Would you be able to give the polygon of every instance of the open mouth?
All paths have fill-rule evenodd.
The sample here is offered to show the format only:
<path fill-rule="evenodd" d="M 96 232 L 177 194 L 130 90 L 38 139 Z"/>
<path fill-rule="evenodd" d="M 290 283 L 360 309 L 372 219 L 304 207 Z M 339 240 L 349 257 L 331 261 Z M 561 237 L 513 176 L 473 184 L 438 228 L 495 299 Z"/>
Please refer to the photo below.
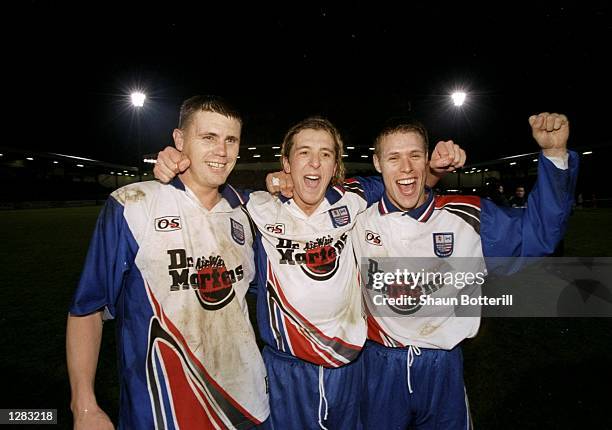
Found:
<path fill-rule="evenodd" d="M 214 170 L 223 170 L 225 167 L 227 163 L 223 163 L 217 162 L 207 161 L 205 164 L 212 168 Z"/>
<path fill-rule="evenodd" d="M 416 185 L 417 181 L 416 178 L 404 178 L 406 179 L 402 179 L 395 181 L 398 186 L 400 192 L 404 195 L 410 195 L 414 193 L 416 189 Z"/>
<path fill-rule="evenodd" d="M 316 188 L 319 186 L 320 180 L 320 176 L 314 175 L 307 175 L 305 176 L 304 177 L 304 182 L 307 188 Z"/>

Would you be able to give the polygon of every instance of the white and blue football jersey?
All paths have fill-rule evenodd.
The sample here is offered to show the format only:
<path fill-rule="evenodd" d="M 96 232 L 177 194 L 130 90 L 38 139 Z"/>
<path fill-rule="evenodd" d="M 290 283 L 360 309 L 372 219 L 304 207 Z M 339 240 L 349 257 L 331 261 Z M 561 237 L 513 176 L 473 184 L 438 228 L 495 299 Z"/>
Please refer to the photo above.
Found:
<path fill-rule="evenodd" d="M 131 429 L 246 429 L 264 421 L 269 414 L 264 366 L 248 316 L 245 295 L 255 274 L 253 242 L 254 232 L 242 205 L 242 197 L 229 185 L 223 187 L 221 200 L 209 211 L 200 204 L 196 196 L 178 178 L 168 185 L 152 182 L 132 184 L 114 191 L 100 214 L 82 275 L 70 311 L 74 315 L 85 315 L 104 308 L 107 317 L 116 319 L 121 392 L 119 428 Z"/>
<path fill-rule="evenodd" d="M 369 277 L 384 266 L 385 262 L 402 257 L 401 264 L 408 266 L 408 272 L 441 273 L 455 274 L 459 271 L 486 274 L 485 257 L 535 257 L 553 253 L 557 244 L 563 237 L 572 205 L 578 169 L 578 155 L 570 151 L 568 169 L 557 168 L 549 159 L 540 154 L 537 182 L 529 197 L 529 203 L 526 209 L 499 207 L 489 200 L 473 196 L 436 196 L 430 191 L 427 201 L 418 208 L 404 213 L 392 205 L 386 196 L 358 217 L 353 236 L 355 251 Z M 412 285 L 391 283 L 376 292 L 370 279 L 364 279 L 363 295 L 368 315 L 368 338 L 388 347 L 412 346 L 450 350 L 466 338 L 476 336 L 481 317 L 456 317 L 454 306 L 439 307 L 440 313 L 432 313 L 432 308 L 419 307 L 417 303 L 388 301 L 381 303 L 380 294 L 388 298 L 397 298 L 403 295 L 418 298 L 422 295 L 438 298 L 458 296 L 455 286 L 438 283 Z M 477 296 L 480 292 L 478 283 L 474 282 L 468 295 Z"/>
<path fill-rule="evenodd" d="M 357 214 L 365 210 L 368 203 L 378 200 L 382 194 L 382 183 L 379 178 L 367 179 L 354 178 L 345 182 L 343 186 L 329 187 L 324 200 L 311 216 L 305 215 L 292 199 L 275 197 L 266 192 L 251 193 L 247 208 L 260 233 L 257 239 L 258 303 L 258 324 L 263 340 L 271 347 L 317 365 L 328 367 L 339 367 L 354 360 L 362 348 L 366 338 L 366 325 L 362 310 L 359 277 L 350 232 L 355 225 Z"/>

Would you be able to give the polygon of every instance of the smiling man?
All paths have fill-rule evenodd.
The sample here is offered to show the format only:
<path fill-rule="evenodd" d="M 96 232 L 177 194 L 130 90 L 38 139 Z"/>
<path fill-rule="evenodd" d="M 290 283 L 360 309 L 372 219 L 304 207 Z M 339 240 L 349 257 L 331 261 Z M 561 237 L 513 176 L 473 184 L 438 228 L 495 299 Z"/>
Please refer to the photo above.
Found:
<path fill-rule="evenodd" d="M 95 370 L 100 347 L 103 319 L 116 319 L 118 356 L 121 387 L 119 429 L 196 429 L 211 428 L 248 429 L 263 422 L 269 413 L 264 366 L 248 316 L 245 295 L 255 273 L 253 250 L 254 233 L 242 206 L 241 196 L 229 185 L 223 185 L 235 164 L 240 143 L 241 121 L 240 114 L 220 98 L 197 96 L 185 101 L 181 108 L 179 126 L 173 133 L 175 143 L 192 161 L 190 169 L 166 185 L 154 181 L 130 184 L 113 192 L 100 214 L 79 284 L 70 309 L 67 327 L 67 356 L 75 429 L 113 429 L 110 419 L 97 405 L 94 389 Z"/>
<path fill-rule="evenodd" d="M 428 138 L 426 129 L 418 122 L 403 122 L 389 125 L 376 138 L 374 164 L 383 177 L 385 193 L 378 203 L 359 216 L 353 234 L 356 256 L 367 260 L 363 291 L 368 315 L 368 342 L 363 352 L 366 380 L 362 410 L 364 429 L 407 429 L 465 429 L 471 426 L 463 378 L 463 363 L 460 342 L 477 334 L 481 318 L 473 316 L 456 317 L 453 306 L 432 315 L 432 309 L 378 300 L 416 292 L 418 296 L 437 298 L 456 297 L 456 286 L 415 281 L 408 287 L 391 283 L 378 290 L 370 281 L 390 258 L 406 257 L 401 264 L 413 272 L 434 272 L 446 267 L 445 273 L 486 273 L 484 257 L 541 256 L 551 254 L 563 236 L 572 205 L 578 169 L 578 156 L 567 149 L 569 122 L 564 115 L 543 113 L 529 118 L 533 136 L 542 150 L 538 165 L 538 178 L 526 209 L 500 208 L 491 201 L 474 196 L 437 196 L 424 184 L 429 162 L 427 155 Z"/>

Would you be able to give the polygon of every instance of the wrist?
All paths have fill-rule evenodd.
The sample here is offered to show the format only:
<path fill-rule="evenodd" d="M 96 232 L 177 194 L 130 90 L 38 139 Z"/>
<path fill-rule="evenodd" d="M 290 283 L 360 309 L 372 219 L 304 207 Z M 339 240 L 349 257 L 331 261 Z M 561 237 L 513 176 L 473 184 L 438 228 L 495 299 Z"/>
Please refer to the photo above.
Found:
<path fill-rule="evenodd" d="M 564 157 L 567 153 L 567 149 L 565 148 L 550 148 L 548 149 L 542 149 L 542 152 L 544 156 L 549 157 Z"/>
<path fill-rule="evenodd" d="M 75 416 L 92 412 L 99 409 L 95 396 L 91 395 L 85 395 L 87 396 L 82 396 L 73 400 L 70 405 L 70 409 Z"/>

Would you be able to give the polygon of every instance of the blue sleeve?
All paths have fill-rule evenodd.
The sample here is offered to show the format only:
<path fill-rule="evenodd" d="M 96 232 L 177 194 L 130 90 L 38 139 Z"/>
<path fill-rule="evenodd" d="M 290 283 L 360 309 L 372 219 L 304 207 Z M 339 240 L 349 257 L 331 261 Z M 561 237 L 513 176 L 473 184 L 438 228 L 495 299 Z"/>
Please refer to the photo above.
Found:
<path fill-rule="evenodd" d="M 123 215 L 124 207 L 111 196 L 100 213 L 89 248 L 82 274 L 70 308 L 70 314 L 75 315 L 86 315 L 105 308 L 112 317 L 116 316 L 115 307 L 123 285 L 125 275 L 133 265 L 137 246 Z"/>
<path fill-rule="evenodd" d="M 357 177 L 346 179 L 344 183 L 344 188 L 348 191 L 356 192 L 364 198 L 367 202 L 368 207 L 378 202 L 382 197 L 385 191 L 383 180 L 380 176 L 369 176 L 367 177 Z"/>
<path fill-rule="evenodd" d="M 481 236 L 484 257 L 534 257 L 552 254 L 565 233 L 574 198 L 578 169 L 578 156 L 574 151 L 569 151 L 569 165 L 567 170 L 558 169 L 554 164 L 540 153 L 538 165 L 538 175 L 536 184 L 529 195 L 527 208 L 505 208 L 499 207 L 489 200 L 481 199 Z"/>

